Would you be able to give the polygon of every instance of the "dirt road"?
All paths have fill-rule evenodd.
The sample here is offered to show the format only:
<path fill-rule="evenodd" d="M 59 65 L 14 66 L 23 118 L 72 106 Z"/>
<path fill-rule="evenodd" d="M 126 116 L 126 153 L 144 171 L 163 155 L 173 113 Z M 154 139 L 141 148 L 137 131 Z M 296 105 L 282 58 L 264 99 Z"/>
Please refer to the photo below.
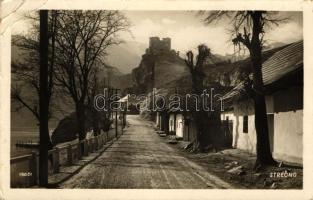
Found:
<path fill-rule="evenodd" d="M 129 125 L 123 135 L 98 158 L 83 169 L 59 187 L 64 188 L 142 188 L 164 188 L 175 189 L 182 188 L 186 189 L 207 188 L 231 188 L 231 185 L 214 176 L 198 165 L 184 157 L 183 153 L 173 148 L 155 133 L 151 122 L 143 120 L 138 116 L 127 116 Z"/>

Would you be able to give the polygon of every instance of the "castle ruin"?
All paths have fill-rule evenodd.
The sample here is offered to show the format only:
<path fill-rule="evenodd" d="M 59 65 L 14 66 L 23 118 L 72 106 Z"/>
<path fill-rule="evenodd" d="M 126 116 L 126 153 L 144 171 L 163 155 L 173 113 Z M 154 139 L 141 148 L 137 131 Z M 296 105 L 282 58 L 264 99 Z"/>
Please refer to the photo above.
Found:
<path fill-rule="evenodd" d="M 179 52 L 175 52 L 177 51 L 171 49 L 171 38 L 168 37 L 160 39 L 159 37 L 150 37 L 149 42 L 149 48 L 146 49 L 146 53 L 149 54 L 154 54 L 154 55 L 162 53 L 173 53 L 177 54 Z"/>

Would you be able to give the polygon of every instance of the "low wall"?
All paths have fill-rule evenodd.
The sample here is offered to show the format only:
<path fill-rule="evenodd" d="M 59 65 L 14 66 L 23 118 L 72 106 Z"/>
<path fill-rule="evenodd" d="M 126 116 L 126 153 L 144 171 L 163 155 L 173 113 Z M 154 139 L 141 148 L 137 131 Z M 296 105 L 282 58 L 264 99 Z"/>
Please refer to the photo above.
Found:
<path fill-rule="evenodd" d="M 59 146 L 54 148 L 48 152 L 49 157 L 48 164 L 48 171 L 49 175 L 59 172 L 60 166 L 68 166 L 72 165 L 79 160 L 84 156 L 88 156 L 89 153 L 94 152 L 102 148 L 107 142 L 112 140 L 115 136 L 115 130 L 111 129 L 113 130 L 81 141 L 77 141 L 77 142 Z M 33 152 L 30 154 L 11 158 L 10 163 L 11 170 L 10 168 L 11 188 L 25 188 L 37 185 L 38 181 L 39 158 L 39 154 L 37 152 Z M 81 143 L 84 147 L 83 155 L 81 155 Z"/>

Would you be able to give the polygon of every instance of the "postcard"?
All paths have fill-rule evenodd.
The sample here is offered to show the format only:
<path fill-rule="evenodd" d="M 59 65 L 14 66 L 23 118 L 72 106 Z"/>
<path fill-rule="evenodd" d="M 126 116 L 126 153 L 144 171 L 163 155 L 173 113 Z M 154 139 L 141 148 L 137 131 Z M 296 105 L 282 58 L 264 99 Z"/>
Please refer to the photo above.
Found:
<path fill-rule="evenodd" d="M 1 160 L 1 198 L 6 199 L 216 199 L 313 199 L 312 186 L 312 108 L 311 104 L 312 92 L 312 37 L 313 3 L 308 1 L 183 1 L 136 0 L 98 1 L 29 1 L 2 1 L 1 6 L 1 113 L 0 134 Z"/>

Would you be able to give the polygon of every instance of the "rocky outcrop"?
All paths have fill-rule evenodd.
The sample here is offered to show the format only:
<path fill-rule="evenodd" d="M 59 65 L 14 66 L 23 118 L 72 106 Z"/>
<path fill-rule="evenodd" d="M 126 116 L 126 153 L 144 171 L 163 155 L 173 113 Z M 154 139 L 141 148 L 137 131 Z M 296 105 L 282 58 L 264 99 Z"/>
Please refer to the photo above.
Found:
<path fill-rule="evenodd" d="M 167 52 L 163 52 L 155 55 L 148 53 L 144 54 L 140 63 L 139 66 L 132 71 L 133 85 L 135 89 L 136 93 L 146 93 L 150 91 L 154 88 L 158 88 L 167 87 L 167 84 L 173 81 L 178 80 L 183 77 L 189 74 L 188 69 L 183 59 L 178 56 L 174 51 L 169 51 Z"/>

